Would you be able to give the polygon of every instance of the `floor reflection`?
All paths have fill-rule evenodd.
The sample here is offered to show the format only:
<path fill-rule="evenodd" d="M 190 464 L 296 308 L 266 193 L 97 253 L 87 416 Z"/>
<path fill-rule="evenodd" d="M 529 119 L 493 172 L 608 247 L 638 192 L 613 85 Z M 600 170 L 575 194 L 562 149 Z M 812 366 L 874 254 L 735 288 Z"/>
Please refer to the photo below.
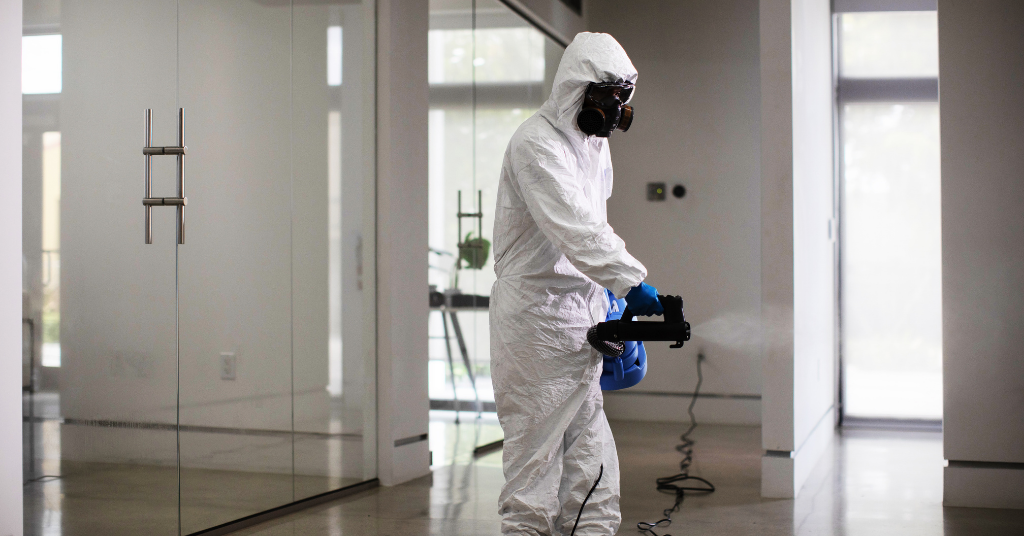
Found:
<path fill-rule="evenodd" d="M 748 535 L 981 535 L 1024 534 L 1024 511 L 954 508 L 942 508 L 942 442 L 940 433 L 857 430 L 839 431 L 834 447 L 816 467 L 797 500 L 772 500 L 760 498 L 761 430 L 756 427 L 700 425 L 694 433 L 696 455 L 690 473 L 710 479 L 719 488 L 714 494 L 688 497 L 671 525 L 657 534 Z M 500 533 L 497 499 L 503 481 L 500 450 L 474 458 L 473 448 L 502 437 L 494 414 L 461 412 L 458 425 L 453 412 L 431 412 L 430 445 L 435 463 L 430 476 L 396 487 L 382 487 L 238 532 L 242 535 L 417 535 L 474 536 Z M 79 506 L 98 503 L 116 488 L 104 484 L 103 471 L 114 474 L 127 468 L 88 467 L 60 461 L 59 430 L 42 422 L 37 428 L 38 471 L 64 471 L 64 479 L 42 480 L 26 485 L 26 534 L 90 534 L 81 523 L 90 515 Z M 637 534 L 636 522 L 658 520 L 662 510 L 672 504 L 672 497 L 656 492 L 654 479 L 674 473 L 679 459 L 674 447 L 683 428 L 679 424 L 620 422 L 612 423 L 620 456 L 623 522 L 618 534 Z M 224 476 L 195 473 L 194 482 L 208 482 L 211 495 L 229 495 L 233 492 L 215 489 Z M 136 472 L 105 481 L 123 486 L 137 478 L 154 478 L 160 475 Z M 272 490 L 264 481 L 251 481 L 245 494 Z M 67 477 L 89 473 L 94 489 Z M 123 515 L 153 511 L 125 506 Z M 108 509 L 94 508 L 94 515 L 121 515 Z M 231 490 L 245 489 L 246 483 L 236 483 Z"/>
<path fill-rule="evenodd" d="M 474 449 L 504 437 L 494 413 L 459 412 L 457 425 L 455 412 L 435 410 L 431 412 L 429 438 L 433 461 L 433 474 L 401 486 L 377 488 L 361 494 L 238 532 L 238 535 L 282 536 L 307 535 L 414 535 L 475 536 L 500 533 L 500 520 L 497 515 L 497 499 L 503 480 L 500 449 L 481 456 L 474 456 Z"/>
<path fill-rule="evenodd" d="M 482 456 L 474 457 L 474 450 L 478 447 L 489 445 L 504 438 L 495 413 L 491 412 L 461 412 L 436 410 L 430 410 L 429 447 L 432 454 L 432 468 L 456 465 L 475 464 L 501 468 L 501 456 Z"/>
<path fill-rule="evenodd" d="M 710 479 L 718 489 L 711 495 L 688 497 L 667 533 L 673 534 L 736 535 L 897 535 L 1024 534 L 1024 511 L 951 508 L 942 507 L 942 480 L 943 462 L 941 432 L 839 430 L 833 447 L 815 468 L 796 500 L 773 500 L 760 498 L 760 428 L 700 425 L 692 436 L 697 440 L 691 474 Z M 671 496 L 657 494 L 653 479 L 671 474 L 677 455 L 672 451 L 679 425 L 612 422 L 619 449 L 623 482 L 623 523 L 619 534 L 635 534 L 636 522 L 658 520 L 662 509 L 671 505 Z"/>
<path fill-rule="evenodd" d="M 941 433 L 848 430 L 838 433 L 834 449 L 817 466 L 798 500 L 772 500 L 760 498 L 761 431 L 756 427 L 701 425 L 695 432 L 695 458 L 691 473 L 708 478 L 719 488 L 713 495 L 688 497 L 673 524 L 657 534 L 746 535 L 899 535 L 1024 534 L 1024 511 L 948 508 L 941 507 L 942 451 Z M 258 536 L 310 534 L 321 535 L 368 534 L 472 536 L 501 532 L 496 500 L 503 480 L 498 452 L 473 460 L 467 434 L 483 433 L 484 419 L 477 425 L 463 412 L 460 426 L 435 415 L 431 430 L 432 450 L 445 452 L 444 463 L 436 464 L 432 476 L 392 488 L 380 488 L 238 533 Z M 636 522 L 658 520 L 662 510 L 672 504 L 672 497 L 656 492 L 654 479 L 674 473 L 679 458 L 674 448 L 683 426 L 677 424 L 612 422 L 621 461 L 623 522 L 618 534 L 637 534 Z M 444 436 L 444 449 L 434 440 Z"/>
<path fill-rule="evenodd" d="M 357 483 L 363 479 L 348 473 L 361 473 L 363 467 L 342 461 L 363 457 L 362 435 L 336 432 L 280 432 L 269 430 L 242 430 L 195 426 L 181 432 L 182 470 L 176 468 L 176 435 L 173 426 L 125 422 L 89 421 L 61 418 L 59 393 L 38 393 L 25 396 L 23 425 L 24 531 L 27 536 L 88 534 L 121 535 L 178 535 L 179 518 L 184 535 L 313 495 Z"/>

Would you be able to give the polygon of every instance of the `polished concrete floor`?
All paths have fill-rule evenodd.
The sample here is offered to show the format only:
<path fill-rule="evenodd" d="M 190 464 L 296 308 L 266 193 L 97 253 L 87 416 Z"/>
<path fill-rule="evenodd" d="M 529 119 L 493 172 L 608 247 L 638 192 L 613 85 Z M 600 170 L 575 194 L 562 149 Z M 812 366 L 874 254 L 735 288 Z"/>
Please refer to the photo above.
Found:
<path fill-rule="evenodd" d="M 57 536 L 102 534 L 112 536 L 145 534 L 153 536 L 177 536 L 178 504 L 177 470 L 172 466 L 83 462 L 60 460 L 60 477 L 42 476 L 24 486 L 25 536 Z M 358 482 L 359 480 L 252 472 L 183 468 L 181 474 L 181 522 L 183 535 L 192 533 L 303 498 Z"/>
<path fill-rule="evenodd" d="M 175 435 L 173 431 L 88 424 L 69 424 L 59 418 L 59 398 L 46 393 L 25 400 L 32 405 L 33 415 L 23 423 L 24 453 L 24 532 L 26 536 L 128 535 L 177 536 L 179 519 L 185 535 L 364 480 L 360 478 L 341 476 L 342 453 L 348 448 L 361 454 L 362 440 L 294 436 L 290 434 L 260 435 L 183 432 L 181 436 L 182 460 L 180 491 L 175 460 Z M 134 459 L 130 456 L 106 455 L 121 462 L 97 461 L 105 453 L 148 452 L 152 449 L 166 459 Z M 283 461 L 298 469 L 292 472 L 260 470 L 268 466 L 281 466 Z M 85 446 L 89 455 L 84 462 L 78 449 L 69 447 L 69 437 L 79 450 Z M 208 467 L 211 461 L 228 467 Z M 329 455 L 337 467 L 325 462 Z"/>
<path fill-rule="evenodd" d="M 940 433 L 851 430 L 839 431 L 834 449 L 823 459 L 796 500 L 773 500 L 760 498 L 760 428 L 704 425 L 695 430 L 695 461 L 691 473 L 710 479 L 718 488 L 712 495 L 688 497 L 670 527 L 658 529 L 656 534 L 755 535 L 1024 535 L 1024 511 L 954 508 L 942 508 L 942 445 Z M 235 534 L 257 536 L 362 534 L 366 535 L 418 535 L 475 536 L 501 533 L 496 503 L 502 480 L 499 452 L 477 459 L 459 453 L 445 458 L 455 463 L 435 467 L 433 474 L 402 486 L 380 488 L 241 531 Z M 621 462 L 623 523 L 618 534 L 638 534 L 636 522 L 659 520 L 662 509 L 672 505 L 672 496 L 657 493 L 653 479 L 673 473 L 679 460 L 674 448 L 681 425 L 613 422 Z M 463 420 L 459 437 L 471 437 L 477 433 L 472 421 Z M 472 441 L 464 441 L 465 448 L 472 448 Z"/>
<path fill-rule="evenodd" d="M 838 431 L 834 449 L 821 461 L 797 500 L 769 500 L 760 498 L 760 428 L 752 427 L 702 425 L 695 432 L 695 462 L 690 473 L 710 479 L 719 488 L 714 494 L 688 497 L 670 527 L 658 528 L 655 534 L 812 535 L 951 535 L 1024 534 L 1024 511 L 942 508 L 942 445 L 940 433 L 849 430 Z M 501 533 L 496 499 L 502 483 L 500 450 L 474 459 L 473 448 L 502 437 L 493 414 L 463 413 L 457 426 L 452 412 L 431 412 L 430 444 L 435 464 L 431 475 L 395 488 L 378 488 L 235 533 L 242 535 L 484 535 Z M 61 479 L 43 479 L 26 485 L 26 534 L 176 534 L 176 481 L 174 468 L 73 462 L 48 451 L 60 446 L 50 444 L 59 434 L 41 429 L 56 423 L 39 423 L 41 436 L 35 474 L 62 474 Z M 654 479 L 674 473 L 680 457 L 674 449 L 683 425 L 612 422 L 621 461 L 623 522 L 618 534 L 637 534 L 638 521 L 657 521 L 673 497 L 656 492 Z M 277 475 L 185 470 L 183 474 L 182 526 L 186 533 L 288 501 L 304 483 Z M 310 491 L 324 484 L 312 481 Z"/>

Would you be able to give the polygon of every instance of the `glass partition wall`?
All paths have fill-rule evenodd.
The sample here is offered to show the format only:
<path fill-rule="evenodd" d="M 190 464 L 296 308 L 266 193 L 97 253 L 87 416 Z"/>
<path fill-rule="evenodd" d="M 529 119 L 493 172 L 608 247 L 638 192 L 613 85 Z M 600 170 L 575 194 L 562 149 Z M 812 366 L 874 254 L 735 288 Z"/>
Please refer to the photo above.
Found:
<path fill-rule="evenodd" d="M 24 113 L 24 315 L 26 328 L 25 419 L 26 534 L 189 534 L 288 503 L 376 477 L 373 281 L 374 235 L 374 6 L 372 1 L 297 3 L 269 0 L 164 0 L 114 3 L 83 0 L 29 0 L 25 2 Z"/>
<path fill-rule="evenodd" d="M 497 0 L 432 0 L 430 4 L 429 59 L 430 104 L 429 119 L 429 279 L 432 291 L 429 350 L 429 391 L 433 410 L 494 411 L 494 397 L 490 379 L 488 297 L 495 278 L 490 248 L 499 175 L 506 146 L 519 125 L 539 108 L 547 98 L 564 47 L 547 36 Z M 431 430 L 432 451 L 441 436 L 436 428 Z"/>

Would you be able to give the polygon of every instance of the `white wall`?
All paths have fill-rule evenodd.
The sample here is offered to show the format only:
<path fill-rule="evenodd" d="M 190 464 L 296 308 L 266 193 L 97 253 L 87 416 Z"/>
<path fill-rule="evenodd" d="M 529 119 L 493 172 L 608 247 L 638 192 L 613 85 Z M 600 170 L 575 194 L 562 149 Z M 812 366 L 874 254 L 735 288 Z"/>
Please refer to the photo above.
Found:
<path fill-rule="evenodd" d="M 831 233 L 834 210 L 832 124 L 831 14 L 828 0 L 694 1 L 644 3 L 644 9 L 659 16 L 636 16 L 635 6 L 617 2 L 594 0 L 585 4 L 589 30 L 609 32 L 622 43 L 638 70 L 635 123 L 629 132 L 613 134 L 611 145 L 616 171 L 615 193 L 609 203 L 609 219 L 628 247 L 649 269 L 648 281 L 663 292 L 683 295 L 694 338 L 681 352 L 656 344 L 648 345 L 651 369 L 645 381 L 625 393 L 606 393 L 606 410 L 612 418 L 684 420 L 687 397 L 696 382 L 693 360 L 700 347 L 706 352 L 704 394 L 754 396 L 750 398 L 701 398 L 696 407 L 698 421 L 763 424 L 763 492 L 766 496 L 793 497 L 831 439 L 834 422 L 835 372 L 835 243 Z M 684 184 L 689 191 L 684 199 L 647 203 L 643 186 L 649 181 Z"/>
<path fill-rule="evenodd" d="M 1014 0 L 989 0 L 969 3 L 941 0 L 938 5 L 941 121 L 944 392 L 944 452 L 949 465 L 945 470 L 945 504 L 949 506 L 1003 507 L 1024 508 L 1024 332 L 1020 327 L 1024 321 L 1024 191 L 1024 106 L 1020 97 L 1024 81 L 1024 4 Z"/>
<path fill-rule="evenodd" d="M 642 14 L 631 3 L 597 0 L 585 3 L 589 30 L 611 33 L 623 46 L 639 72 L 634 100 L 636 119 L 628 132 L 616 132 L 610 139 L 615 175 L 614 193 L 608 204 L 609 222 L 649 272 L 647 281 L 664 294 L 682 295 L 694 338 L 681 349 L 668 349 L 669 343 L 647 343 L 650 370 L 642 383 L 626 391 L 605 393 L 605 410 L 611 418 L 676 421 L 688 420 L 685 409 L 697 380 L 695 361 L 699 348 L 705 351 L 703 393 L 743 398 L 701 398 L 694 409 L 699 422 L 759 424 L 761 408 L 759 313 L 761 306 L 759 140 L 760 83 L 757 0 L 646 2 Z M 646 201 L 646 182 L 684 183 L 688 193 L 680 200 L 669 194 L 665 202 Z"/>
<path fill-rule="evenodd" d="M 761 143 L 762 323 L 764 330 L 762 371 L 764 384 L 762 428 L 762 495 L 768 497 L 794 497 L 832 439 L 834 425 L 835 371 L 835 244 L 831 231 L 834 212 L 832 106 L 831 21 L 829 0 L 760 0 L 761 73 Z"/>
<path fill-rule="evenodd" d="M 0 437 L 5 438 L 0 444 L 0 536 L 23 535 L 23 512 L 21 368 L 22 364 L 21 349 L 22 338 L 21 327 L 22 300 L 21 283 L 22 264 L 21 243 L 21 165 L 22 131 L 21 60 L 22 4 L 21 0 L 3 0 L 0 4 L 0 181 L 5 193 L 0 199 L 0 212 L 3 231 L 0 235 L 0 340 L 2 344 L 0 363 Z"/>
<path fill-rule="evenodd" d="M 377 124 L 377 204 L 378 434 L 378 474 L 383 485 L 394 485 L 429 473 L 428 425 L 429 405 L 427 386 L 427 323 L 429 311 L 427 298 L 428 190 L 428 113 L 427 41 L 429 7 L 427 0 L 381 0 L 378 5 Z"/>

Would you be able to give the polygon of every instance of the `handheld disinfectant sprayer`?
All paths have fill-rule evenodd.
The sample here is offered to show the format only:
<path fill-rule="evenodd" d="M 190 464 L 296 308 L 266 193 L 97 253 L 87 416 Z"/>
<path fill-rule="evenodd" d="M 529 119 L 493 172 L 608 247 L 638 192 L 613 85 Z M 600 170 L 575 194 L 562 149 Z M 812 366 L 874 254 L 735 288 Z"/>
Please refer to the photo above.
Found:
<path fill-rule="evenodd" d="M 673 341 L 671 348 L 681 348 L 685 342 L 690 340 L 691 332 L 690 324 L 685 320 L 682 297 L 658 294 L 658 299 L 664 310 L 664 321 L 634 321 L 634 315 L 627 307 L 624 299 L 616 299 L 611 292 L 606 290 L 609 302 L 609 310 L 605 322 L 598 323 L 588 330 L 587 339 L 591 346 L 603 354 L 603 369 L 600 381 L 601 389 L 608 391 L 628 388 L 640 383 L 647 371 L 646 353 L 643 345 L 644 341 Z M 675 493 L 677 498 L 674 506 L 664 512 L 665 518 L 654 523 L 638 523 L 638 528 L 643 532 L 654 534 L 652 529 L 671 523 L 671 514 L 680 508 L 685 491 L 713 492 L 715 488 L 710 482 L 699 477 L 690 476 L 688 471 L 692 458 L 692 441 L 688 437 L 696 425 L 692 410 L 696 397 L 695 393 L 688 410 L 691 418 L 691 427 L 682 436 L 683 444 L 676 449 L 686 456 L 680 465 L 681 473 L 672 476 L 658 479 L 658 490 Z M 571 534 L 575 534 L 583 509 L 600 482 L 603 472 L 603 463 L 597 478 L 582 504 Z M 694 487 L 680 484 L 691 480 L 698 480 L 708 487 Z"/>
<path fill-rule="evenodd" d="M 616 299 L 612 293 L 608 292 L 610 306 L 606 321 L 597 324 L 588 331 L 587 339 L 590 344 L 604 355 L 603 370 L 600 382 L 603 390 L 618 390 L 634 386 L 644 378 L 647 370 L 646 353 L 643 345 L 643 341 L 674 341 L 670 348 L 681 348 L 685 341 L 690 341 L 690 324 L 684 319 L 683 300 L 680 296 L 659 295 L 658 298 L 664 309 L 664 321 L 634 321 L 634 316 L 625 303 L 625 299 Z"/>

